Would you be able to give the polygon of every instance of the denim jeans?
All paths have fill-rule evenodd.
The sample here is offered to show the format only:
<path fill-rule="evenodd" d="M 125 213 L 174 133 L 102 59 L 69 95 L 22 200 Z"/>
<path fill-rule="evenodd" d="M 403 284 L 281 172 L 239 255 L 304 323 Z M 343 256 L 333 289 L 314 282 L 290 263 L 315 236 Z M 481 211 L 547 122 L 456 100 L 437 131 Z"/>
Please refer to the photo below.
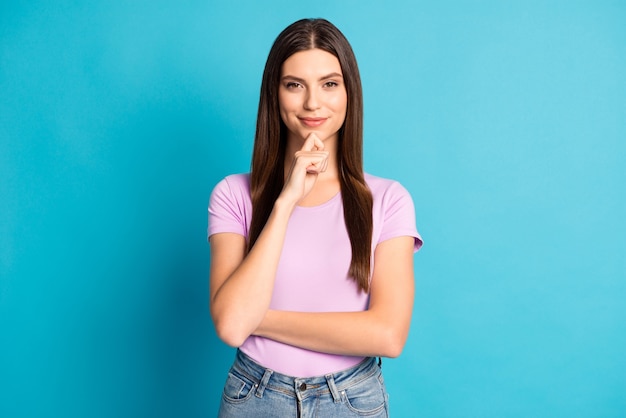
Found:
<path fill-rule="evenodd" d="M 229 372 L 224 389 L 218 418 L 251 418 L 255 417 L 270 418 L 311 418 L 315 417 L 328 418 L 359 417 L 388 418 L 388 396 L 385 388 L 380 365 L 375 358 L 368 358 L 352 368 L 324 376 L 305 378 L 297 378 L 281 374 L 265 368 L 237 349 L 236 359 Z"/>

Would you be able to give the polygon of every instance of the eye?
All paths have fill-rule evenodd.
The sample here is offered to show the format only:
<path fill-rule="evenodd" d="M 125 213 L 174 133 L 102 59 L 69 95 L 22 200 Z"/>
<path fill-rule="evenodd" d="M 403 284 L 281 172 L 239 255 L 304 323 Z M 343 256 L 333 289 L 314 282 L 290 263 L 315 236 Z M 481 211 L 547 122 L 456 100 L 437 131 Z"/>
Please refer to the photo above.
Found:
<path fill-rule="evenodd" d="M 327 81 L 324 85 L 325 88 L 333 88 L 338 86 L 339 84 L 337 82 L 333 81 Z"/>
<path fill-rule="evenodd" d="M 293 81 L 289 81 L 285 83 L 285 87 L 288 89 L 296 89 L 302 86 L 300 83 Z"/>

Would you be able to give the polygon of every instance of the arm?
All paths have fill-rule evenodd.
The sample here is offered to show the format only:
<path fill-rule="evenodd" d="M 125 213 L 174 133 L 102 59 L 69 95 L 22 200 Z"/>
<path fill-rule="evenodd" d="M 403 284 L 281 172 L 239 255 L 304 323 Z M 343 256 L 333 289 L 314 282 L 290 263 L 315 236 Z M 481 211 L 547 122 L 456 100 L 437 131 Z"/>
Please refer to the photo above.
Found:
<path fill-rule="evenodd" d="M 347 355 L 397 357 L 401 352 L 407 339 L 412 312 L 414 293 L 413 258 L 414 238 L 405 236 L 387 240 L 377 246 L 374 256 L 374 264 L 369 309 L 361 312 L 337 312 L 309 313 L 301 312 L 269 311 L 254 333 L 269 338 L 292 345 L 316 351 Z"/>
<path fill-rule="evenodd" d="M 210 299 L 210 310 L 218 336 L 230 346 L 239 346 L 256 329 L 268 310 L 271 300 L 276 272 L 281 254 L 289 218 L 297 202 L 310 191 L 315 183 L 318 173 L 326 169 L 328 153 L 323 151 L 323 144 L 314 134 L 306 140 L 302 149 L 296 153 L 284 187 L 262 231 L 250 252 L 246 256 L 246 242 L 243 236 L 231 233 L 219 233 L 211 236 Z"/>
<path fill-rule="evenodd" d="M 210 310 L 218 336 L 230 346 L 239 346 L 259 323 L 270 304 L 276 270 L 290 213 L 290 207 L 277 204 L 255 245 L 246 257 L 246 241 L 243 236 L 232 233 L 221 233 L 210 236 L 211 250 L 210 283 Z"/>

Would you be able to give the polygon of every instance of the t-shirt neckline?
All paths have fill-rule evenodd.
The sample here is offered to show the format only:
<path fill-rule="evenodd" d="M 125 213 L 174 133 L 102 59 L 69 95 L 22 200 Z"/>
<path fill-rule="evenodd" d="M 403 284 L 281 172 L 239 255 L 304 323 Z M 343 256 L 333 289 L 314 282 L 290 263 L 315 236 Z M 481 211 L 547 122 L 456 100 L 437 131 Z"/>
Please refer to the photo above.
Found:
<path fill-rule="evenodd" d="M 312 206 L 302 206 L 298 205 L 295 207 L 299 210 L 312 210 L 321 209 L 333 204 L 336 200 L 340 198 L 341 194 L 341 191 L 339 191 L 329 199 L 326 201 L 320 204 Z"/>

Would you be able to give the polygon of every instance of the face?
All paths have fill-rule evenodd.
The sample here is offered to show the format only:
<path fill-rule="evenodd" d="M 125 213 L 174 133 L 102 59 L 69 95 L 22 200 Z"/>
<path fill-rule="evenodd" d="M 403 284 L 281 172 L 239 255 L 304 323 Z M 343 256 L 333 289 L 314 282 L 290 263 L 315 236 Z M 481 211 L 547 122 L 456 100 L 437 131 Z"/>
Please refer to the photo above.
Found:
<path fill-rule="evenodd" d="M 319 49 L 312 49 L 294 53 L 283 63 L 279 88 L 279 104 L 281 117 L 288 130 L 288 141 L 303 141 L 310 133 L 315 132 L 320 139 L 325 142 L 329 140 L 334 141 L 338 140 L 338 132 L 345 120 L 347 105 L 347 94 L 339 61 L 334 55 Z"/>

